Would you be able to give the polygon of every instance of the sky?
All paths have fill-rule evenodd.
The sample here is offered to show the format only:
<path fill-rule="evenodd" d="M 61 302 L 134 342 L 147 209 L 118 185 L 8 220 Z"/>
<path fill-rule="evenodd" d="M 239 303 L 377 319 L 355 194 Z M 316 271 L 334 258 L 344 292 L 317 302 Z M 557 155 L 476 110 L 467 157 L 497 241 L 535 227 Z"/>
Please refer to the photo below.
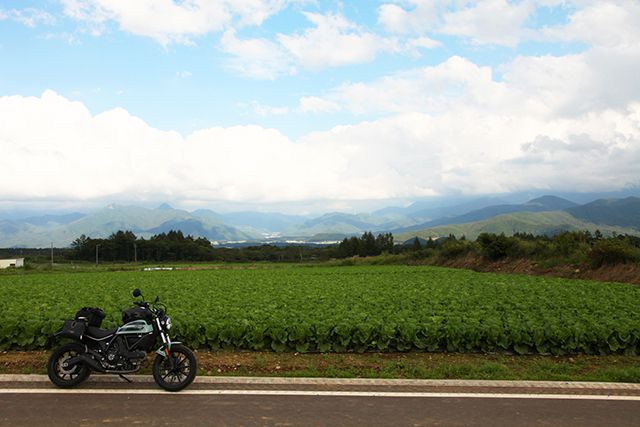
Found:
<path fill-rule="evenodd" d="M 247 0 L 0 0 L 0 210 L 98 207 L 109 203 L 158 204 L 164 202 L 183 208 L 279 210 L 300 213 L 353 209 L 448 195 L 492 195 L 526 191 L 557 192 L 613 191 L 640 186 L 640 8 L 638 0 L 602 1 L 578 0 L 385 0 L 379 1 Z"/>

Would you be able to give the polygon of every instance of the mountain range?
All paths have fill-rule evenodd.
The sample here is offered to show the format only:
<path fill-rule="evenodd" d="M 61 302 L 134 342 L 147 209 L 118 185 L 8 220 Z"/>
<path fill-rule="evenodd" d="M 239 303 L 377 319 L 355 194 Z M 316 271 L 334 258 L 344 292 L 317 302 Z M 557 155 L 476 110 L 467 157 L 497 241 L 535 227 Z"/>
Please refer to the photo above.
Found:
<path fill-rule="evenodd" d="M 185 234 L 209 238 L 214 244 L 267 243 L 292 241 L 301 242 L 335 241 L 351 235 L 358 235 L 365 231 L 379 232 L 392 232 L 398 242 L 417 236 L 423 238 L 452 234 L 474 238 L 482 232 L 552 234 L 567 230 L 599 230 L 604 233 L 624 233 L 640 235 L 640 198 L 632 196 L 623 198 L 598 199 L 582 205 L 554 195 L 545 195 L 520 204 L 506 203 L 501 198 L 483 198 L 460 200 L 439 206 L 432 201 L 419 201 L 404 207 L 389 207 L 369 213 L 353 214 L 339 212 L 327 213 L 316 217 L 264 212 L 219 213 L 204 208 L 191 212 L 163 204 L 154 209 L 113 204 L 89 213 L 49 214 L 22 218 L 0 219 L 0 247 L 47 247 L 52 243 L 58 247 L 67 246 L 82 234 L 96 238 L 103 238 L 118 230 L 129 230 L 144 238 L 172 230 L 180 230 Z"/>

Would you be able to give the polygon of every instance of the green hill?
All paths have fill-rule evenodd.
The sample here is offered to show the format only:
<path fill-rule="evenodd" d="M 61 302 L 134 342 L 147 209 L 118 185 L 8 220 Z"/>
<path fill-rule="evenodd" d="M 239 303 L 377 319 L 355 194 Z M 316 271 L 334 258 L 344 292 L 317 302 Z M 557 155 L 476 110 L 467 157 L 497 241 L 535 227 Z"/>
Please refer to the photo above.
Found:
<path fill-rule="evenodd" d="M 565 210 L 575 217 L 596 224 L 604 224 L 635 228 L 640 229 L 640 197 L 628 197 L 623 199 L 600 199 L 587 204 L 567 209 Z"/>
<path fill-rule="evenodd" d="M 563 231 L 587 230 L 593 232 L 599 230 L 605 235 L 613 233 L 640 235 L 640 230 L 629 227 L 625 227 L 596 224 L 579 219 L 564 211 L 554 211 L 550 212 L 523 212 L 501 215 L 485 220 L 460 224 L 443 225 L 400 234 L 396 236 L 396 241 L 403 241 L 416 236 L 424 238 L 453 234 L 457 237 L 465 236 L 470 239 L 474 239 L 483 232 L 510 235 L 520 232 L 540 235 L 547 234 L 556 234 Z"/>
<path fill-rule="evenodd" d="M 402 233 L 431 228 L 443 225 L 462 224 L 486 220 L 501 215 L 511 214 L 519 212 L 532 212 L 555 211 L 561 210 L 576 206 L 576 204 L 568 200 L 554 196 L 547 195 L 534 199 L 522 204 L 505 204 L 493 205 L 470 211 L 461 215 L 451 216 L 446 216 L 426 222 L 395 230 L 391 230 L 397 233 Z"/>
<path fill-rule="evenodd" d="M 211 240 L 249 240 L 256 237 L 224 224 L 220 218 L 213 213 L 206 215 L 194 215 L 188 211 L 173 209 L 168 205 L 164 204 L 156 209 L 151 209 L 134 206 L 110 205 L 67 224 L 60 224 L 39 227 L 24 223 L 17 225 L 0 223 L 0 247 L 47 247 L 52 243 L 58 247 L 67 246 L 82 234 L 96 238 L 105 238 L 119 230 L 130 230 L 138 236 L 147 238 L 155 234 L 176 230 L 181 230 L 185 234 L 190 234 L 196 237 L 205 237 Z"/>

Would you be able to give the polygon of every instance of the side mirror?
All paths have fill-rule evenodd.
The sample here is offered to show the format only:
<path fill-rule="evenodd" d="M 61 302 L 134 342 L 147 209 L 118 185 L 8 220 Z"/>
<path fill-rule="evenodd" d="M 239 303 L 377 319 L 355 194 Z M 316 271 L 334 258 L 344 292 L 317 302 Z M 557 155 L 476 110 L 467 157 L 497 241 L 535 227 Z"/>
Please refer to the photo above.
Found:
<path fill-rule="evenodd" d="M 142 294 L 139 288 L 136 288 L 133 292 L 133 297 L 137 297 L 136 298 L 141 296 Z"/>

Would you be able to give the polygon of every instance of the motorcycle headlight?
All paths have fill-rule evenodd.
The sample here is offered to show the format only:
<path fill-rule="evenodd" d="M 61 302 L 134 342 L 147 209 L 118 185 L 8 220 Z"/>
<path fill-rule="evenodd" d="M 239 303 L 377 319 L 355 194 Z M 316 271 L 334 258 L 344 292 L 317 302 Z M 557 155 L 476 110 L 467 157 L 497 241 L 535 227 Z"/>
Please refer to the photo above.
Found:
<path fill-rule="evenodd" d="M 166 317 L 165 324 L 166 329 L 169 330 L 170 330 L 172 325 L 171 320 L 171 318 L 170 317 Z"/>

